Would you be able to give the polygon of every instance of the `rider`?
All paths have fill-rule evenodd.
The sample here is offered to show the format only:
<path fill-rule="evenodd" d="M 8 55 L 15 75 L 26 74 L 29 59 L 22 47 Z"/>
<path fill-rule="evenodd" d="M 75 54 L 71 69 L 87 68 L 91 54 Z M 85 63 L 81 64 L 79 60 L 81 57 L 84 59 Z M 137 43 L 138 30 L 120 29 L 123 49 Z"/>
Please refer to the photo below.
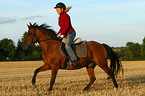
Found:
<path fill-rule="evenodd" d="M 76 33 L 71 24 L 70 18 L 68 14 L 65 12 L 70 11 L 69 10 L 68 8 L 67 11 L 66 11 L 66 7 L 64 3 L 58 2 L 60 3 L 56 4 L 56 7 L 54 7 L 59 15 L 60 15 L 59 18 L 59 23 L 58 21 L 60 28 L 60 29 L 57 35 L 57 37 L 61 37 L 59 36 L 64 35 L 66 37 L 66 41 L 65 46 L 67 52 L 71 60 L 71 65 L 75 66 L 79 64 L 78 59 L 71 46 L 76 35 Z"/>

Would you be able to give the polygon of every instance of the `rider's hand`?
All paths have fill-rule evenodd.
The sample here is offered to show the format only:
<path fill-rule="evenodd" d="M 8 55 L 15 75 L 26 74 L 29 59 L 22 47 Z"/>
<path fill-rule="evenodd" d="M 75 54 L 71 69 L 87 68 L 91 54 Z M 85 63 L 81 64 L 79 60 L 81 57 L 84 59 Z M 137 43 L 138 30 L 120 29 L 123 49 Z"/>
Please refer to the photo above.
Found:
<path fill-rule="evenodd" d="M 61 33 L 57 34 L 57 35 L 58 39 L 61 35 Z"/>

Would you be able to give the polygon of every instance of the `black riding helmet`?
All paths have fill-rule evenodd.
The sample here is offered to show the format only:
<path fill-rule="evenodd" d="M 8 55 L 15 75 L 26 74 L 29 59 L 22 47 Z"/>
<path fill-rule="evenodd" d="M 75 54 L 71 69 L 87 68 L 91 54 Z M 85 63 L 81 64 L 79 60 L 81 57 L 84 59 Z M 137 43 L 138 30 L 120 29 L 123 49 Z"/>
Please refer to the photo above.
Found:
<path fill-rule="evenodd" d="M 56 7 L 54 7 L 55 9 L 58 8 L 63 8 L 65 11 L 66 7 L 65 4 L 60 2 L 56 4 Z"/>

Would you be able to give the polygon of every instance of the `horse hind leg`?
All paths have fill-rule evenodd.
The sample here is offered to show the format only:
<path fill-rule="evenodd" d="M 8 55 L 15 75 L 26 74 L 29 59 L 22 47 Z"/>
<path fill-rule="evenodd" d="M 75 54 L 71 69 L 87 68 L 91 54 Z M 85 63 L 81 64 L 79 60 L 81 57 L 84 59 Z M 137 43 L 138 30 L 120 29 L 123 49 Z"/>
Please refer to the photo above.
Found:
<path fill-rule="evenodd" d="M 112 80 L 114 84 L 115 88 L 118 88 L 118 85 L 113 74 L 109 68 L 107 64 L 107 61 L 103 62 L 105 63 L 101 63 L 97 65 L 102 68 L 108 75 Z"/>
<path fill-rule="evenodd" d="M 94 72 L 94 68 L 90 68 L 86 67 L 87 68 L 87 72 L 89 76 L 90 80 L 89 84 L 84 88 L 84 90 L 88 90 L 96 79 Z"/>

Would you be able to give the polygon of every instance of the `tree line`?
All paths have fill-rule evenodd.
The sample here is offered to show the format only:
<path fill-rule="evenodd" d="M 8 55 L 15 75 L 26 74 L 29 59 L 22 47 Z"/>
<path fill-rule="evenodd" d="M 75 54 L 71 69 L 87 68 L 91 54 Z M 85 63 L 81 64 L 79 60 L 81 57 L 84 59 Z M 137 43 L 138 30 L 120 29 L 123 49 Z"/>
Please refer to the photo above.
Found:
<path fill-rule="evenodd" d="M 125 47 L 120 47 L 114 48 L 113 46 L 113 48 L 116 52 L 122 61 L 123 60 L 145 60 L 145 38 L 144 36 L 143 43 L 142 44 L 130 42 L 127 42 Z"/>
<path fill-rule="evenodd" d="M 1 40 L 0 41 L 0 61 L 27 61 L 42 60 L 42 53 L 41 49 L 39 45 L 36 45 L 34 44 L 27 49 L 28 50 L 23 50 L 21 46 L 24 39 L 26 35 L 26 32 L 25 32 L 22 37 L 22 38 L 18 40 L 17 46 L 15 46 L 14 41 L 10 39 L 5 38 Z M 112 47 L 113 49 L 118 55 L 121 60 L 145 60 L 145 38 L 144 36 L 143 42 L 142 44 L 130 42 L 127 42 L 126 46 L 124 47 Z"/>
<path fill-rule="evenodd" d="M 26 35 L 26 32 L 25 32 L 22 37 L 22 38 L 18 40 L 17 46 L 15 46 L 14 41 L 10 39 L 4 38 L 4 39 L 0 41 L 0 61 L 31 61 L 38 60 L 42 60 L 42 53 L 41 49 L 39 45 L 36 45 L 34 44 L 27 49 L 28 50 L 23 50 L 21 46 Z"/>

